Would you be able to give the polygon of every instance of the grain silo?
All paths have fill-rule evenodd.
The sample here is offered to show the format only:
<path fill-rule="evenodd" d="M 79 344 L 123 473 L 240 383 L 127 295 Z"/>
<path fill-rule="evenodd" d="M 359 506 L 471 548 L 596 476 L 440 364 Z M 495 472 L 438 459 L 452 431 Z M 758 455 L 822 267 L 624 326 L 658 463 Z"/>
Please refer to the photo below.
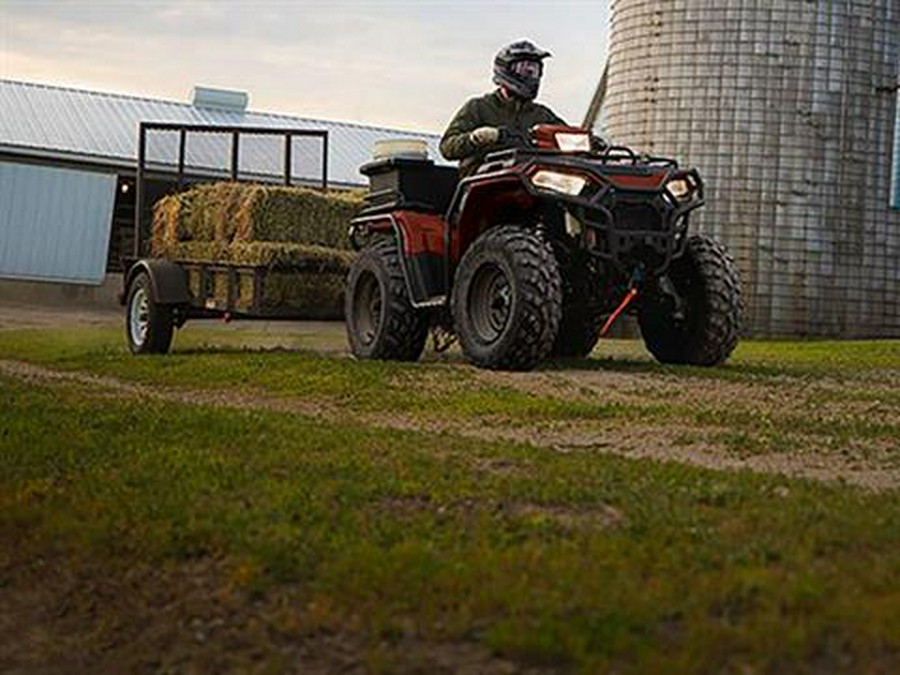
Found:
<path fill-rule="evenodd" d="M 699 168 L 707 183 L 707 204 L 695 222 L 699 229 L 726 241 L 739 263 L 747 295 L 749 332 L 756 335 L 873 336 L 900 337 L 900 211 L 891 207 L 891 177 L 897 107 L 898 63 L 900 59 L 900 0 L 611 0 L 611 44 L 603 105 L 604 131 L 616 141 L 645 151 L 671 155 Z"/>

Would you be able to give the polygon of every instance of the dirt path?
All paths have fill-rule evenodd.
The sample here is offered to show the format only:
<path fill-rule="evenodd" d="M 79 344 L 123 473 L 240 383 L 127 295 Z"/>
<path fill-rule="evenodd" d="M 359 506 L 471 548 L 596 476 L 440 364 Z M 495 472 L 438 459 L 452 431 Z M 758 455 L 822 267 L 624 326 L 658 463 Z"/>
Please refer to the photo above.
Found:
<path fill-rule="evenodd" d="M 59 371 L 19 361 L 0 360 L 0 375 L 43 385 L 75 385 L 89 388 L 93 394 L 240 409 L 297 413 L 331 421 L 346 421 L 350 413 L 361 423 L 377 427 L 413 431 L 443 432 L 481 440 L 512 440 L 563 453 L 578 452 L 616 455 L 678 462 L 719 470 L 747 470 L 824 481 L 836 481 L 877 491 L 900 488 L 900 468 L 896 464 L 896 448 L 868 445 L 857 450 L 843 447 L 839 453 L 813 446 L 804 446 L 801 451 L 739 455 L 716 441 L 716 429 L 707 426 L 686 440 L 684 426 L 612 423 L 601 420 L 580 420 L 534 424 L 476 424 L 456 419 L 423 419 L 401 414 L 355 414 L 332 402 L 280 397 L 254 391 L 252 395 L 231 390 L 208 390 L 160 387 L 77 371 Z M 742 401 L 763 414 L 774 407 L 790 407 L 796 397 L 739 382 L 687 383 L 649 374 L 626 374 L 606 371 L 574 372 L 540 372 L 531 374 L 479 373 L 475 378 L 519 389 L 561 394 L 603 392 L 612 400 L 646 400 L 649 391 L 666 400 L 682 400 L 686 405 L 725 404 Z M 486 471 L 508 471 L 501 461 L 479 467 Z"/>

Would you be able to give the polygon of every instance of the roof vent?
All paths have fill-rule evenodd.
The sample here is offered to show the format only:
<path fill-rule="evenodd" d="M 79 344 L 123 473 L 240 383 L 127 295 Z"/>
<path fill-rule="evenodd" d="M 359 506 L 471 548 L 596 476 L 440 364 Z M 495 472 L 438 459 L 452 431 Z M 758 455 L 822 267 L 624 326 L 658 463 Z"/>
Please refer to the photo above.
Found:
<path fill-rule="evenodd" d="M 249 95 L 245 92 L 238 91 L 195 86 L 193 92 L 193 98 L 192 105 L 195 107 L 212 108 L 237 112 L 245 112 L 249 101 Z"/>

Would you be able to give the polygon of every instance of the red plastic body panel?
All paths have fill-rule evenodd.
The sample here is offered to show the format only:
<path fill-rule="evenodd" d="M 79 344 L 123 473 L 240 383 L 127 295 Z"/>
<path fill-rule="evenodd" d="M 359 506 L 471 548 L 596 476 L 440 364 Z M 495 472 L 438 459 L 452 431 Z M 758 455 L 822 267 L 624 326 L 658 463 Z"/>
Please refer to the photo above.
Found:
<path fill-rule="evenodd" d="M 470 186 L 459 212 L 454 215 L 455 226 L 451 228 L 450 239 L 450 260 L 454 263 L 458 262 L 469 246 L 488 227 L 499 224 L 521 222 L 521 215 L 531 211 L 534 204 L 534 199 L 523 185 L 523 178 L 515 171 L 479 181 Z"/>
<path fill-rule="evenodd" d="M 604 177 L 616 188 L 628 190 L 649 191 L 656 191 L 661 189 L 664 182 L 671 173 L 667 170 L 662 170 L 658 172 L 648 175 L 626 174 L 604 173 Z"/>
<path fill-rule="evenodd" d="M 393 214 L 403 234 L 404 251 L 405 255 L 416 255 L 424 253 L 431 253 L 444 256 L 446 248 L 445 241 L 446 225 L 444 219 L 440 215 L 420 213 L 411 211 L 398 211 Z"/>
<path fill-rule="evenodd" d="M 408 256 L 430 253 L 443 256 L 446 250 L 446 224 L 442 216 L 405 210 L 401 210 L 365 219 L 364 226 L 367 231 L 384 234 L 398 234 L 393 230 L 395 223 L 403 243 L 403 253 Z"/>

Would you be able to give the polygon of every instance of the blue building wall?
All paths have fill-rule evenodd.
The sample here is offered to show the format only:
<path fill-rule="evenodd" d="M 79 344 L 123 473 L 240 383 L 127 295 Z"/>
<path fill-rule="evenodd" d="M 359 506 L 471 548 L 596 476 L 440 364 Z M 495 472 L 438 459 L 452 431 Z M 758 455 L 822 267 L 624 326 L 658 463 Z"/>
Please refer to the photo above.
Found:
<path fill-rule="evenodd" d="M 115 175 L 0 162 L 0 278 L 39 280 L 88 284 L 98 284 L 104 279 L 117 180 Z"/>

